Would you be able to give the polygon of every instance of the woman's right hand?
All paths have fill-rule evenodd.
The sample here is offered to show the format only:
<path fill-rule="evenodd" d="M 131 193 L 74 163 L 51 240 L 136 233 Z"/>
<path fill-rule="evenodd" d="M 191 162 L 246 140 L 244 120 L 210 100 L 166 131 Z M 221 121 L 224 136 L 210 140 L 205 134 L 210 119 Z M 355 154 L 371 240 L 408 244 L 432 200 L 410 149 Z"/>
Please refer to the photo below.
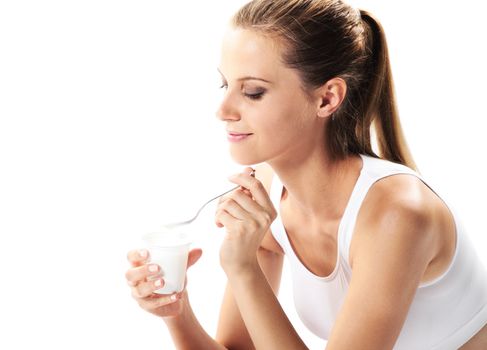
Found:
<path fill-rule="evenodd" d="M 170 317 L 179 315 L 182 310 L 183 302 L 188 299 L 183 297 L 186 292 L 186 288 L 181 292 L 168 295 L 163 295 L 154 293 L 155 290 L 162 288 L 164 281 L 161 274 L 161 267 L 156 264 L 150 263 L 150 259 L 149 252 L 144 249 L 142 250 L 133 250 L 129 252 L 127 256 L 131 266 L 127 271 L 125 276 L 128 284 L 131 288 L 132 296 L 138 303 L 141 308 L 151 313 L 161 317 Z M 202 249 L 194 249 L 189 252 L 187 266 L 189 267 L 198 261 L 202 254 Z"/>

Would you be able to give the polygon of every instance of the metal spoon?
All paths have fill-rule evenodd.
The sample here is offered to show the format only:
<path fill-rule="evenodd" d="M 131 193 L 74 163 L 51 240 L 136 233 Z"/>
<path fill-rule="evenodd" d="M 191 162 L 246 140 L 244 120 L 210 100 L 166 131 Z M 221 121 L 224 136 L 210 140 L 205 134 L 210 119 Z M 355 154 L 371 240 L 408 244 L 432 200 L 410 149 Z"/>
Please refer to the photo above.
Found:
<path fill-rule="evenodd" d="M 190 219 L 185 221 L 177 222 L 163 225 L 164 228 L 168 228 L 169 229 L 174 228 L 180 226 L 189 224 L 196 220 L 201 211 L 210 203 L 215 200 L 226 194 L 235 190 L 241 187 L 240 185 L 237 186 L 211 199 L 202 205 L 193 218 Z M 253 177 L 255 177 L 255 170 L 252 170 L 251 174 L 249 174 Z"/>

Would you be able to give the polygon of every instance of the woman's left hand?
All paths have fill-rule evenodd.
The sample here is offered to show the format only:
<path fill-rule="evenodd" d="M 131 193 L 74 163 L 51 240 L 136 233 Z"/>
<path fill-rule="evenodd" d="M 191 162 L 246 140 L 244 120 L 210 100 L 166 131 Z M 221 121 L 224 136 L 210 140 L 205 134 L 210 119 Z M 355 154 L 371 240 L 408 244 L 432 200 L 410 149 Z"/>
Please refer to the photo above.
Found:
<path fill-rule="evenodd" d="M 277 213 L 264 187 L 261 182 L 250 174 L 253 170 L 250 168 L 246 168 L 243 173 L 238 174 L 228 177 L 230 181 L 242 187 L 221 198 L 215 216 L 215 222 L 218 227 L 225 227 L 226 231 L 226 235 L 224 240 L 220 249 L 220 264 L 227 274 L 238 273 L 247 268 L 254 268 L 258 265 L 257 258 L 257 251 L 265 234 L 276 217 Z"/>

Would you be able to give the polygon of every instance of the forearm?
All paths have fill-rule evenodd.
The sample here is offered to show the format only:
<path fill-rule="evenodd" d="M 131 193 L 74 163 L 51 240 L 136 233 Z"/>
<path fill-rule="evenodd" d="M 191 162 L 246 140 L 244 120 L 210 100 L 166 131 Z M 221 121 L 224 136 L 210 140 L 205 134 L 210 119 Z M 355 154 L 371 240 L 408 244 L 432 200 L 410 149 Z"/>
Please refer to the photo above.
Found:
<path fill-rule="evenodd" d="M 226 347 L 216 342 L 203 328 L 195 316 L 187 298 L 187 294 L 182 297 L 187 299 L 183 302 L 183 309 L 180 315 L 173 317 L 169 317 L 163 318 L 168 328 L 176 348 L 181 350 L 190 349 L 226 350 Z"/>
<path fill-rule="evenodd" d="M 281 307 L 278 300 L 267 281 L 266 277 L 257 263 L 243 272 L 241 272 L 227 275 L 243 320 L 257 350 L 258 349 L 273 350 L 271 349 L 281 350 L 290 349 L 295 350 L 308 349 L 297 333 Z"/>

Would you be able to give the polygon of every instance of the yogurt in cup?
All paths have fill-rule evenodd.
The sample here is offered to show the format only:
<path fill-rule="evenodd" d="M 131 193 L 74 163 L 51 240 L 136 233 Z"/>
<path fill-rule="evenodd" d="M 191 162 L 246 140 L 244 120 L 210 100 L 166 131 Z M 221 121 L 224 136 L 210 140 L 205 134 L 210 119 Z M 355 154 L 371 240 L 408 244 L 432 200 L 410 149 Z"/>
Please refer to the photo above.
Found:
<path fill-rule="evenodd" d="M 160 266 L 164 283 L 163 287 L 153 292 L 159 294 L 170 294 L 180 292 L 184 289 L 184 285 L 186 273 L 188 254 L 192 240 L 188 232 L 177 227 L 172 229 L 164 229 L 160 231 L 147 233 L 142 238 L 145 248 L 150 252 L 150 261 Z"/>

